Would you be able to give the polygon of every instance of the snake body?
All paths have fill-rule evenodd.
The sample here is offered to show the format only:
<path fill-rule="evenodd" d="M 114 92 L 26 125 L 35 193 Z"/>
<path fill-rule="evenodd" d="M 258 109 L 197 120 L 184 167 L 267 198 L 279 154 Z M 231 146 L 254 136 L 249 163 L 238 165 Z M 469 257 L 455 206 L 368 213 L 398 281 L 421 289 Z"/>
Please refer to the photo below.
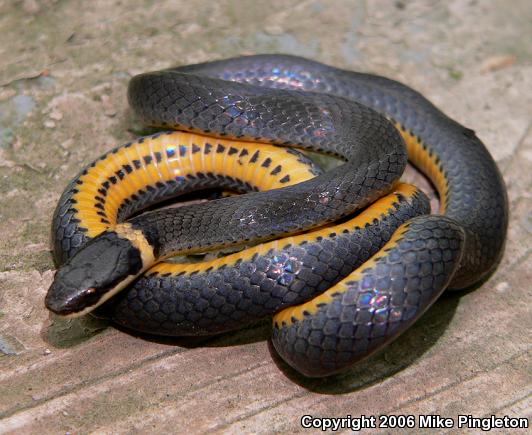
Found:
<path fill-rule="evenodd" d="M 258 55 L 181 67 L 135 76 L 129 84 L 129 105 L 146 124 L 183 132 L 160 133 L 116 148 L 88 166 L 70 183 L 59 202 L 53 220 L 54 255 L 61 266 L 45 301 L 49 309 L 63 316 L 88 312 L 116 294 L 106 306 L 113 320 L 129 328 L 164 335 L 211 334 L 239 327 L 274 313 L 273 344 L 285 361 L 307 376 L 323 376 L 334 373 L 373 353 L 410 326 L 447 287 L 465 288 L 487 277 L 502 255 L 508 217 L 506 194 L 502 178 L 491 156 L 473 132 L 450 119 L 417 92 L 397 82 L 381 77 L 341 70 L 299 57 L 280 55 Z M 136 214 L 150 204 L 189 192 L 216 186 L 246 193 L 203 203 Z M 397 182 L 406 164 L 406 156 L 430 178 L 440 194 L 441 215 L 428 215 L 427 199 L 418 189 Z M 244 245 L 255 245 L 223 258 L 196 264 L 157 263 L 168 257 Z M 343 165 L 322 174 L 301 152 L 280 145 L 321 152 L 344 159 Z"/>

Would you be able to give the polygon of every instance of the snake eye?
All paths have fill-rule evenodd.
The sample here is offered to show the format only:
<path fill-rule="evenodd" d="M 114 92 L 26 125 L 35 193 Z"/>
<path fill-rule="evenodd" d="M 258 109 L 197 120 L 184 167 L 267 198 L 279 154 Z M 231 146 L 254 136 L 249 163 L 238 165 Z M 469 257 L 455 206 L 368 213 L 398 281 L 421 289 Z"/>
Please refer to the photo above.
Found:
<path fill-rule="evenodd" d="M 140 251 L 127 239 L 118 236 L 114 231 L 104 233 L 92 240 L 83 248 L 67 261 L 57 272 L 45 300 L 46 307 L 56 314 L 73 316 L 85 314 L 111 297 L 135 278 L 142 271 L 142 260 Z"/>

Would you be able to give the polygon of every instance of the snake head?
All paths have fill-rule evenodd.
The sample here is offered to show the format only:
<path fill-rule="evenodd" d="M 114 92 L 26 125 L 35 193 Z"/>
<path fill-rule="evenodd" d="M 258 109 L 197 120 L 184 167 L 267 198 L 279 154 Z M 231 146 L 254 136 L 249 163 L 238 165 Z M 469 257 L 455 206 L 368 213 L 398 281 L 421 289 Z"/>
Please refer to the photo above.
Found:
<path fill-rule="evenodd" d="M 124 288 L 149 266 L 141 249 L 135 245 L 135 241 L 114 231 L 107 231 L 91 240 L 58 269 L 53 282 L 45 298 L 45 305 L 51 311 L 62 316 L 76 317 L 88 313 Z"/>

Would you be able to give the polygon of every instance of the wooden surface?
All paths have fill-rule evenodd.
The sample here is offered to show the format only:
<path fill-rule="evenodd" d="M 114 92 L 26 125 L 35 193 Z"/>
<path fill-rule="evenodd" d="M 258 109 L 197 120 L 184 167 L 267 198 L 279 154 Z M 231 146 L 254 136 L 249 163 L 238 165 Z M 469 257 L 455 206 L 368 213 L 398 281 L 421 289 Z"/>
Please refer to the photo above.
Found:
<path fill-rule="evenodd" d="M 530 126 L 532 107 L 532 11 L 527 0 L 507 1 L 275 1 L 271 4 L 249 1 L 192 2 L 48 1 L 0 1 L 0 322 L 0 432 L 5 433 L 236 433 L 307 432 L 299 425 L 302 415 L 333 417 L 390 414 L 423 414 L 531 417 L 531 412 L 531 239 L 532 131 Z M 375 72 L 396 78 L 420 90 L 447 113 L 478 132 L 498 162 L 508 187 L 511 218 L 505 257 L 493 277 L 473 291 L 445 294 L 417 324 L 384 351 L 342 375 L 323 380 L 305 380 L 278 360 L 267 341 L 271 327 L 267 320 L 252 328 L 201 342 L 181 340 L 161 341 L 132 335 L 92 318 L 66 322 L 50 316 L 43 306 L 43 298 L 53 276 L 54 265 L 49 250 L 50 216 L 63 188 L 80 167 L 114 145 L 133 138 L 142 131 L 128 110 L 124 91 L 131 74 L 169 66 L 257 52 L 282 52 L 304 55 L 344 68 Z"/>

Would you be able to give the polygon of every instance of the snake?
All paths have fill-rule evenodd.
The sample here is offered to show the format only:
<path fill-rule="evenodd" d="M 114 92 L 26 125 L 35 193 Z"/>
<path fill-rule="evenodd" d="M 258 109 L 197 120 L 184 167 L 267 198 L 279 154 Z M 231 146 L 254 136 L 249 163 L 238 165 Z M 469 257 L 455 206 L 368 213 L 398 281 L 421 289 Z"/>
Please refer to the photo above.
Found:
<path fill-rule="evenodd" d="M 58 269 L 45 299 L 46 308 L 60 316 L 75 317 L 90 313 L 104 313 L 118 324 L 133 331 L 166 336 L 210 335 L 240 328 L 273 315 L 272 344 L 284 361 L 306 377 L 324 377 L 340 372 L 380 350 L 410 327 L 438 298 L 445 289 L 466 289 L 485 281 L 501 261 L 508 223 L 508 202 L 504 182 L 494 160 L 474 131 L 451 119 L 418 92 L 394 80 L 372 74 L 343 70 L 298 56 L 269 54 L 246 56 L 177 67 L 136 75 L 128 83 L 128 101 L 137 118 L 158 132 L 112 149 L 85 167 L 65 188 L 52 218 L 53 253 Z M 408 160 L 428 177 L 440 197 L 439 213 L 431 215 L 427 197 L 420 189 L 399 181 Z M 155 208 L 177 197 L 188 198 L 196 191 L 210 192 L 211 200 Z M 336 157 L 340 164 L 323 172 L 310 157 L 313 152 Z"/>

